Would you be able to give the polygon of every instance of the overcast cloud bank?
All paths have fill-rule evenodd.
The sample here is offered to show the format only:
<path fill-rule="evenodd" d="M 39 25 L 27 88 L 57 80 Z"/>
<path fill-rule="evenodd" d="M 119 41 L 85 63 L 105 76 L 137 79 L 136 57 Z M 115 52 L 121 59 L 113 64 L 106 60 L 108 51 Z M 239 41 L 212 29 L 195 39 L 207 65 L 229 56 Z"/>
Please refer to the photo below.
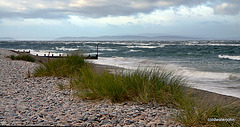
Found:
<path fill-rule="evenodd" d="M 119 35 L 139 35 L 143 33 L 162 33 L 168 35 L 196 37 L 235 38 L 240 38 L 238 33 L 240 33 L 240 0 L 0 0 L 0 37 L 12 37 L 18 39 L 52 39 L 64 36 L 78 37 L 81 36 L 92 36 L 90 37 L 108 35 L 112 36 Z"/>
<path fill-rule="evenodd" d="M 65 18 L 70 15 L 74 15 L 88 17 L 94 17 L 94 18 L 110 16 L 122 16 L 131 15 L 139 13 L 149 13 L 155 10 L 165 10 L 171 8 L 177 8 L 183 6 L 190 7 L 194 7 L 202 5 L 208 6 L 214 9 L 215 14 L 227 15 L 231 15 L 238 14 L 240 10 L 240 0 L 133 0 L 135 1 L 129 0 L 117 0 L 119 1 L 113 0 L 0 0 L 0 18 L 11 18 L 15 17 L 24 18 L 42 18 L 46 19 L 59 18 Z"/>

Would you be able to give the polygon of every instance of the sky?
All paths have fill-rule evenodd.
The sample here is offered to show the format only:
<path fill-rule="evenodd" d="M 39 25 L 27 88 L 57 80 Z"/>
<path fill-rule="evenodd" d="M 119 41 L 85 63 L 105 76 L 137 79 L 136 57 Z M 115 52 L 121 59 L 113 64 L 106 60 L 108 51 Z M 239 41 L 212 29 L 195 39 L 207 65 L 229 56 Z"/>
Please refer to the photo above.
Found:
<path fill-rule="evenodd" d="M 218 39 L 240 39 L 240 0 L 0 0 L 0 37 L 12 37 L 21 40 L 49 40 L 61 37 L 80 37 L 85 36 L 94 37 L 98 36 L 135 35 L 158 36 L 179 36 L 203 38 Z"/>

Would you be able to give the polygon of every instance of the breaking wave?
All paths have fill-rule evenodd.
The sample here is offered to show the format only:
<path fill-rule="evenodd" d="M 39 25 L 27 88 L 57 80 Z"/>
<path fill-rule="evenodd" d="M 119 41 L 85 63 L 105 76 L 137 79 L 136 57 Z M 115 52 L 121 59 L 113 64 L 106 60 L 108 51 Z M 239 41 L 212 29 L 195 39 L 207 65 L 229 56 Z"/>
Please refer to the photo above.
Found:
<path fill-rule="evenodd" d="M 236 56 L 222 55 L 218 55 L 219 58 L 227 59 L 234 60 L 240 60 L 240 56 Z"/>

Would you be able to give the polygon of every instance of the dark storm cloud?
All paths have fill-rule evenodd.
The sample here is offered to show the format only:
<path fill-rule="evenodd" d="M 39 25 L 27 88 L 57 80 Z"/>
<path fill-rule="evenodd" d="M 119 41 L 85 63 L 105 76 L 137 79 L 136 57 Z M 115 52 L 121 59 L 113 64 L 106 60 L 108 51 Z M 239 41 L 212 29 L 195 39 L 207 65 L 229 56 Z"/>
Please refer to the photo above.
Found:
<path fill-rule="evenodd" d="M 0 18 L 12 18 L 16 17 L 23 18 L 40 18 L 49 19 L 64 18 L 69 16 L 64 12 L 66 11 L 62 10 L 48 9 L 44 9 L 34 10 L 34 9 L 28 12 L 17 12 L 1 11 L 0 9 Z"/>
<path fill-rule="evenodd" d="M 215 14 L 235 14 L 239 12 L 239 4 L 240 4 L 239 0 L 229 0 L 225 3 L 217 2 L 220 0 L 117 0 L 119 1 L 113 0 L 10 0 L 0 0 L 0 18 L 9 18 L 13 17 L 28 18 L 44 18 L 48 19 L 55 18 L 65 18 L 71 15 L 75 15 L 89 17 L 94 17 L 117 16 L 130 15 L 138 13 L 149 13 L 157 9 L 162 10 L 169 9 L 171 6 L 176 8 L 182 6 L 192 7 L 196 6 L 210 2 L 212 3 Z"/>

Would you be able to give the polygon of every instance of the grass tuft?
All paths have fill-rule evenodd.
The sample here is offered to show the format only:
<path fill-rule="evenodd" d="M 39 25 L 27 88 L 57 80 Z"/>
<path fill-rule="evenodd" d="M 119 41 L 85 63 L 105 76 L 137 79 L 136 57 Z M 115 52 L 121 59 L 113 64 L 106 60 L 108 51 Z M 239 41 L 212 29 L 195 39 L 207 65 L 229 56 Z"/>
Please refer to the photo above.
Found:
<path fill-rule="evenodd" d="M 85 67 L 82 71 L 73 77 L 71 83 L 73 87 L 81 91 L 81 97 L 92 99 L 102 99 L 107 98 L 115 102 L 129 101 L 132 100 L 142 103 L 157 102 L 157 103 L 178 105 L 178 100 L 181 100 L 183 96 L 183 86 L 185 82 L 179 77 L 175 76 L 172 72 L 161 69 L 157 69 L 146 70 L 142 71 L 138 70 L 134 72 L 129 72 L 125 73 L 121 72 L 114 74 L 106 72 L 99 74 L 95 73 L 90 67 Z"/>
<path fill-rule="evenodd" d="M 63 77 L 72 77 L 70 76 L 80 71 L 83 65 L 86 64 L 83 57 L 81 56 L 76 55 L 72 55 L 65 58 L 60 58 L 56 60 L 49 61 L 48 63 L 45 63 L 37 68 L 35 70 L 34 76 L 37 77 L 46 76 Z"/>
<path fill-rule="evenodd" d="M 212 95 L 210 99 L 208 98 L 204 98 L 200 99 L 196 97 L 191 97 L 189 96 L 185 98 L 181 104 L 181 109 L 183 109 L 183 110 L 179 115 L 176 120 L 187 126 L 215 126 L 222 127 L 231 126 L 235 127 L 240 126 L 240 102 L 238 101 L 234 101 L 230 103 L 226 104 L 220 104 L 216 102 L 212 99 L 214 95 Z M 220 119 L 218 120 L 225 119 L 231 119 L 234 121 L 211 121 L 211 119 Z"/>
<path fill-rule="evenodd" d="M 7 58 L 9 58 L 13 60 L 22 60 L 31 62 L 35 62 L 35 60 L 32 56 L 28 55 L 20 55 L 16 56 L 14 55 L 10 55 L 12 56 L 7 56 Z"/>
<path fill-rule="evenodd" d="M 100 74 L 95 73 L 91 67 L 87 65 L 86 65 L 82 71 L 74 76 L 73 78 L 72 76 L 71 84 L 73 87 L 73 88 L 79 90 L 77 91 L 81 91 L 79 95 L 81 97 L 87 99 L 102 99 L 107 98 L 114 102 L 118 102 L 125 101 L 126 95 L 127 95 L 125 90 L 124 89 L 122 80 L 120 75 L 117 75 L 106 72 L 104 72 Z"/>

